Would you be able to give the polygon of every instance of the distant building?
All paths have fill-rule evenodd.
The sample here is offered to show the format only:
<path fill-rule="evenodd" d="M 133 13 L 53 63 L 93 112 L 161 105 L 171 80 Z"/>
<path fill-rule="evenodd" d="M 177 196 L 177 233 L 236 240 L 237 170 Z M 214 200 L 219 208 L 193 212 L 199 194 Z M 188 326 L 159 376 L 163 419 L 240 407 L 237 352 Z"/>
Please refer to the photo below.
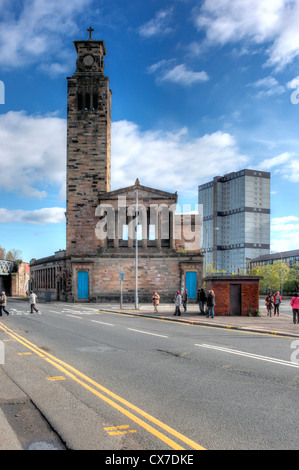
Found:
<path fill-rule="evenodd" d="M 0 260 L 0 292 L 5 291 L 7 295 L 15 297 L 20 297 L 25 296 L 29 288 L 30 271 L 30 267 L 29 263 L 4 260 Z"/>
<path fill-rule="evenodd" d="M 203 205 L 203 251 L 205 255 L 205 267 L 212 265 L 217 271 L 224 270 L 229 273 L 235 273 L 245 270 L 249 259 L 268 254 L 270 250 L 270 173 L 253 170 L 245 169 L 238 172 L 234 172 L 221 176 L 217 176 L 211 181 L 198 187 L 198 202 Z"/>
<path fill-rule="evenodd" d="M 248 261 L 248 271 L 252 270 L 255 266 L 263 266 L 281 261 L 285 264 L 291 269 L 296 263 L 299 263 L 299 249 L 289 251 L 272 253 L 255 258 Z"/>

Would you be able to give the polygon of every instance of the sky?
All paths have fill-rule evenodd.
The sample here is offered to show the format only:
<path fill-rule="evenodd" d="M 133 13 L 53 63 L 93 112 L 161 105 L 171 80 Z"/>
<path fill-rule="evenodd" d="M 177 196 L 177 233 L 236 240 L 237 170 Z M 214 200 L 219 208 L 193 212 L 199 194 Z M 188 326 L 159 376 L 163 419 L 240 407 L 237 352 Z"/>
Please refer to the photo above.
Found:
<path fill-rule="evenodd" d="M 73 40 L 89 39 L 88 27 L 94 28 L 93 39 L 105 41 L 107 52 L 105 59 L 105 75 L 109 77 L 112 96 L 112 190 L 132 185 L 138 177 L 140 184 L 171 192 L 178 191 L 180 208 L 196 209 L 198 186 L 224 174 L 246 168 L 271 171 L 271 252 L 299 249 L 299 27 L 299 0 L 73 0 L 69 2 L 54 0 L 0 0 L 0 245 L 7 250 L 16 249 L 21 250 L 24 261 L 49 256 L 60 249 L 65 249 L 65 211 L 67 80 L 75 72 L 76 56 Z"/>

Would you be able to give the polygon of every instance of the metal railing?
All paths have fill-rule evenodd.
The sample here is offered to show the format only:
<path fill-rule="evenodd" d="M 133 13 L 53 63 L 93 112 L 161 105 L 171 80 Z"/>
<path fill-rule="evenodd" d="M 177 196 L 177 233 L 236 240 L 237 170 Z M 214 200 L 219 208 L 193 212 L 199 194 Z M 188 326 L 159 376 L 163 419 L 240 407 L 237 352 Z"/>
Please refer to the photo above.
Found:
<path fill-rule="evenodd" d="M 4 260 L 0 260 L 0 275 L 8 275 L 13 271 L 15 263 L 12 261 Z"/>

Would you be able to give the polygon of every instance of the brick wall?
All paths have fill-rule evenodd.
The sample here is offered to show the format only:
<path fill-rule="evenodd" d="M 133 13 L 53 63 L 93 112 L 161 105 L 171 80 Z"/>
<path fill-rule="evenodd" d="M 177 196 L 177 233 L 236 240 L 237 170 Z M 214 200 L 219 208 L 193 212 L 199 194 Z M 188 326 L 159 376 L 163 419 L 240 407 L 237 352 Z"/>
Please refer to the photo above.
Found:
<path fill-rule="evenodd" d="M 233 284 L 241 284 L 241 297 L 240 301 L 241 303 L 240 310 L 241 316 L 248 316 L 250 307 L 254 316 L 259 307 L 259 281 L 258 276 L 252 278 L 245 276 L 230 276 L 227 280 L 224 276 L 220 278 L 216 276 L 214 277 L 206 278 L 206 291 L 213 290 L 215 295 L 215 299 L 216 305 L 214 309 L 215 315 L 223 316 L 227 316 L 231 314 L 230 297 L 230 286 Z"/>

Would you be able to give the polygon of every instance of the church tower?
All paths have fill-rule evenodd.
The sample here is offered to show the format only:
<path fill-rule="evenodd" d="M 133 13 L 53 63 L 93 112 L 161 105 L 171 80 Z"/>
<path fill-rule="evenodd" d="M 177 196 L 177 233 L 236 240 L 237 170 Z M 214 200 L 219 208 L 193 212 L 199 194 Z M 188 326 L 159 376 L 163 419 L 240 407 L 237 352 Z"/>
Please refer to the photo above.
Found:
<path fill-rule="evenodd" d="M 93 28 L 89 28 L 89 40 L 74 41 L 75 48 L 78 56 L 76 66 L 76 70 L 72 77 L 68 77 L 67 108 L 67 201 L 66 223 L 67 229 L 66 254 L 72 256 L 93 255 L 97 252 L 98 240 L 95 234 L 95 229 L 98 219 L 95 215 L 95 210 L 98 205 L 100 196 L 110 191 L 111 173 L 111 92 L 109 88 L 109 78 L 104 76 L 104 57 L 107 53 L 104 41 L 92 40 L 92 34 Z"/>

